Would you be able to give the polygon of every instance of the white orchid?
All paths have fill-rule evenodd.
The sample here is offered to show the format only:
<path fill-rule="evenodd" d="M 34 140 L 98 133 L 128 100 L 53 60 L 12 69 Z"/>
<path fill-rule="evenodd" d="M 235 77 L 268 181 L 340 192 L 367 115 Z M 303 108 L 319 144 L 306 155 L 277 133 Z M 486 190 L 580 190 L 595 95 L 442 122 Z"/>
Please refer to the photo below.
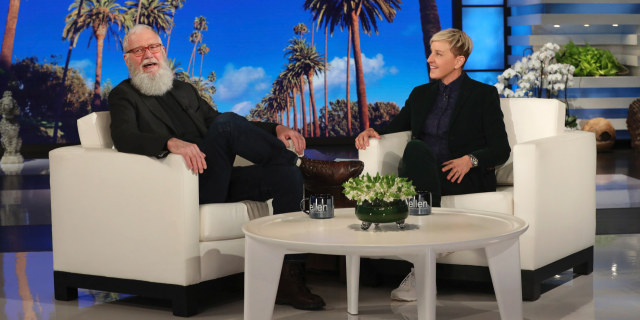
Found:
<path fill-rule="evenodd" d="M 528 97 L 539 96 L 541 88 L 547 88 L 553 95 L 557 95 L 559 90 L 563 90 L 573 86 L 573 73 L 576 67 L 566 64 L 560 64 L 555 62 L 555 53 L 559 51 L 560 46 L 553 43 L 545 43 L 540 49 L 525 57 L 515 63 L 501 74 L 497 76 L 498 83 L 495 86 L 499 93 L 506 97 Z M 515 88 L 511 89 L 508 84 L 516 84 Z"/>
<path fill-rule="evenodd" d="M 517 73 L 514 69 L 510 68 L 506 70 L 505 70 L 502 75 L 503 75 L 505 79 L 509 79 L 516 75 Z"/>
<path fill-rule="evenodd" d="M 533 59 L 529 61 L 529 68 L 532 69 L 539 69 L 541 66 L 542 65 L 540 60 L 535 59 Z"/>
<path fill-rule="evenodd" d="M 564 90 L 565 88 L 565 84 L 563 83 L 558 83 L 553 85 L 553 90 L 557 91 L 560 90 Z"/>
<path fill-rule="evenodd" d="M 506 98 L 510 98 L 512 97 L 514 93 L 511 89 L 507 88 L 505 90 L 504 88 L 503 94 Z"/>

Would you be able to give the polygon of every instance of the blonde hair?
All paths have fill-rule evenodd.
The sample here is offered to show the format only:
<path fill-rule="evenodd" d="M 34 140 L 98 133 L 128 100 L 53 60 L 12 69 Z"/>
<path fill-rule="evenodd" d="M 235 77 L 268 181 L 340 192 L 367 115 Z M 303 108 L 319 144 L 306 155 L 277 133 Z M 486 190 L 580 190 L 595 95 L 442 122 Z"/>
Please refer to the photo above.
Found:
<path fill-rule="evenodd" d="M 430 40 L 430 45 L 435 41 L 444 41 L 449 42 L 451 52 L 456 56 L 465 56 L 465 65 L 467 60 L 473 49 L 473 43 L 470 37 L 464 32 L 460 30 L 451 28 L 440 31 L 432 36 Z"/>

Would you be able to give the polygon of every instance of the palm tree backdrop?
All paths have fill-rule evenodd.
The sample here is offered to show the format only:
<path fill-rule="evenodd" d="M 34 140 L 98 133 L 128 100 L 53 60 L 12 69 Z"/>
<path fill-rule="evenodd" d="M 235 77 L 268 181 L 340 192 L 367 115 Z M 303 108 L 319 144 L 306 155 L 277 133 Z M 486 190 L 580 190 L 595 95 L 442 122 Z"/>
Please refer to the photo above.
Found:
<path fill-rule="evenodd" d="M 437 6 L 435 0 L 419 0 L 420 10 L 420 15 L 423 38 L 423 42 L 425 49 L 425 56 L 427 60 L 431 53 L 430 44 L 430 40 L 435 33 L 441 31 L 441 26 L 439 16 L 437 10 Z M 429 66 L 427 63 L 427 73 L 429 76 Z"/>
<path fill-rule="evenodd" d="M 130 17 L 126 13 L 125 9 L 115 2 L 116 0 L 76 0 L 70 7 L 70 9 L 76 8 L 72 12 L 68 14 L 66 20 L 75 19 L 78 14 L 77 12 L 80 2 L 84 1 L 82 9 L 78 19 L 78 23 L 77 32 L 91 28 L 93 32 L 89 40 L 89 46 L 93 37 L 96 37 L 97 47 L 96 70 L 92 108 L 93 111 L 100 111 L 101 93 L 102 54 L 103 54 L 104 39 L 110 35 L 116 38 L 119 45 L 122 41 L 118 32 L 124 27 L 133 27 Z"/>
<path fill-rule="evenodd" d="M 307 125 L 306 110 L 304 94 L 304 79 L 305 73 L 301 68 L 297 68 L 294 63 L 290 62 L 287 68 L 291 70 L 289 71 L 300 79 L 298 84 L 299 86 L 301 104 L 302 126 L 302 132 L 305 137 L 309 135 L 307 131 Z M 289 41 L 290 45 L 285 49 L 286 51 L 285 56 L 293 56 L 297 53 L 294 52 L 301 48 L 304 41 L 294 38 Z"/>
<path fill-rule="evenodd" d="M 173 27 L 172 17 L 173 18 L 172 8 L 166 1 L 154 0 L 137 0 L 135 1 L 126 1 L 125 6 L 130 17 L 136 16 L 136 24 L 144 24 L 151 27 L 156 30 L 159 34 L 166 33 Z"/>
<path fill-rule="evenodd" d="M 168 55 L 169 50 L 169 46 L 171 37 L 171 33 L 174 25 L 173 22 L 175 18 L 175 14 L 176 10 L 182 8 L 186 0 L 167 0 L 167 5 L 171 7 L 172 16 L 171 18 L 172 26 L 169 28 L 166 49 L 166 54 Z"/>
<path fill-rule="evenodd" d="M 351 31 L 356 73 L 356 83 L 361 132 L 369 127 L 368 111 L 360 45 L 360 33 L 359 29 L 361 24 L 364 33 L 371 35 L 371 30 L 378 34 L 378 30 L 376 18 L 382 20 L 383 18 L 392 23 L 396 14 L 396 10 L 400 10 L 401 0 L 305 0 L 304 8 L 314 11 L 319 10 L 323 12 L 317 15 L 327 17 L 322 19 L 330 26 L 332 33 L 335 26 L 339 26 L 349 25 Z"/>
<path fill-rule="evenodd" d="M 57 143 L 60 117 L 62 111 L 64 98 L 66 89 L 66 80 L 72 51 L 76 44 L 78 36 L 81 32 L 78 28 L 78 23 L 82 10 L 78 10 L 75 19 L 68 21 L 63 31 L 63 40 L 69 40 L 69 47 L 62 78 L 60 86 L 62 93 L 58 102 L 57 100 L 55 106 L 56 109 L 54 121 L 54 129 L 52 138 L 54 143 Z M 78 7 L 82 8 L 84 0 L 81 0 Z"/>
<path fill-rule="evenodd" d="M 4 91 L 8 81 L 8 72 L 11 67 L 11 59 L 13 51 L 13 46 L 15 37 L 15 33 L 20 4 L 20 0 L 10 0 L 9 5 L 5 29 L 0 56 L 0 67 L 5 73 L 0 80 L 0 90 Z"/>
<path fill-rule="evenodd" d="M 197 35 L 192 34 L 189 41 L 195 40 L 191 58 L 189 66 L 186 72 L 188 72 L 191 65 L 191 60 L 193 60 L 193 69 L 191 69 L 192 77 L 195 67 L 195 57 L 197 44 L 202 41 L 202 31 L 208 31 L 208 24 L 204 16 L 200 16 L 195 18 L 193 25 L 195 31 Z"/>
<path fill-rule="evenodd" d="M 190 36 L 189 41 L 192 43 L 194 43 L 194 47 L 201 39 L 201 35 L 199 32 L 195 31 L 193 31 Z M 189 62 L 188 68 L 186 72 L 189 73 L 190 69 L 191 71 L 191 66 L 194 59 L 194 55 L 195 51 L 192 51 Z M 194 69 L 195 67 L 195 62 L 194 64 Z"/>
<path fill-rule="evenodd" d="M 294 26 L 293 30 L 295 34 L 300 35 L 300 40 L 302 40 L 302 38 L 303 34 L 308 33 L 309 33 L 309 31 L 304 23 L 299 23 L 298 25 Z"/>
<path fill-rule="evenodd" d="M 283 86 L 288 89 L 291 93 L 291 97 L 293 100 L 293 114 L 294 130 L 297 131 L 299 130 L 299 124 L 298 126 L 299 121 L 297 113 L 297 106 L 296 97 L 298 89 L 300 85 L 300 78 L 289 65 L 286 65 L 284 70 L 280 73 L 279 78 L 281 78 L 283 82 Z"/>
<path fill-rule="evenodd" d="M 202 74 L 202 69 L 203 59 L 206 54 L 210 51 L 210 47 L 209 49 L 206 44 L 202 44 L 198 49 L 198 52 L 201 56 L 201 64 L 199 76 L 200 78 Z"/>
<path fill-rule="evenodd" d="M 294 69 L 297 70 L 306 76 L 308 84 L 309 90 L 311 107 L 310 111 L 313 115 L 310 119 L 312 122 L 314 131 L 312 136 L 319 137 L 320 133 L 319 125 L 314 93 L 313 80 L 314 75 L 324 72 L 325 68 L 323 62 L 322 55 L 318 54 L 315 47 L 306 42 L 302 41 L 296 40 L 294 46 L 289 49 L 289 63 L 292 64 Z"/>

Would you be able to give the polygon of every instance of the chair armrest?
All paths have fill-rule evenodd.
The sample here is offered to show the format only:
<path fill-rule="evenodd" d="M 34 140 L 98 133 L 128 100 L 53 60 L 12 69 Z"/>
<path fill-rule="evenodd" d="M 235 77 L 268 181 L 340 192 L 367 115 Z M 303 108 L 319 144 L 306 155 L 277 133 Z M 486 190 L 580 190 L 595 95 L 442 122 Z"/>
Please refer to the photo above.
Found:
<path fill-rule="evenodd" d="M 183 285 L 195 284 L 200 280 L 198 177 L 188 169 L 183 158 L 172 154 L 162 159 L 118 152 L 112 149 L 85 148 L 73 146 L 56 149 L 50 152 L 52 221 L 54 260 L 54 270 Z"/>
<path fill-rule="evenodd" d="M 381 135 L 381 139 L 369 138 L 369 146 L 364 150 L 359 150 L 359 160 L 363 161 L 364 165 L 363 174 L 370 173 L 368 174 L 375 176 L 377 172 L 381 175 L 388 174 L 394 174 L 398 175 L 398 171 L 404 150 L 407 144 L 411 139 L 411 131 L 405 131 L 391 134 Z"/>
<path fill-rule="evenodd" d="M 595 215 L 596 211 L 595 200 L 596 154 L 595 138 L 593 133 L 578 131 L 535 140 L 515 145 L 514 150 L 514 214 L 528 222 L 530 226 L 528 231 L 521 236 L 522 269 L 533 270 L 571 254 L 594 245 L 595 241 Z M 525 257 L 524 253 L 530 253 L 531 257 Z"/>

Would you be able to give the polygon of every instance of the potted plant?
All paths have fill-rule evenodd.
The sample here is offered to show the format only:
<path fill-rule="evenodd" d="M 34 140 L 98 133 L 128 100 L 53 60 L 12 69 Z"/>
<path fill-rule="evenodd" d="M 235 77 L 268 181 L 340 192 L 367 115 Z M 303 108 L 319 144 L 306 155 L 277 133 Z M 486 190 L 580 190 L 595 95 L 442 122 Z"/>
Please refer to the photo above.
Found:
<path fill-rule="evenodd" d="M 357 201 L 355 212 L 358 219 L 362 221 L 361 229 L 367 230 L 373 222 L 374 224 L 395 222 L 400 229 L 404 229 L 404 222 L 409 213 L 406 199 L 412 196 L 416 195 L 415 188 L 407 178 L 398 178 L 394 174 L 381 176 L 377 173 L 375 177 L 371 177 L 368 173 L 363 176 L 349 179 L 343 186 L 345 188 L 343 192 L 348 199 Z"/>
<path fill-rule="evenodd" d="M 566 89 L 573 86 L 573 74 L 577 68 L 567 63 L 557 63 L 556 59 L 560 46 L 553 43 L 547 43 L 538 50 L 520 60 L 513 65 L 497 77 L 498 81 L 495 85 L 499 94 L 501 94 L 506 98 L 531 98 L 533 97 L 542 98 L 542 90 L 546 88 L 546 98 L 559 98 L 559 91 L 564 91 L 564 101 L 567 105 Z M 570 128 L 577 128 L 576 117 L 567 114 L 565 118 L 565 127 Z"/>

